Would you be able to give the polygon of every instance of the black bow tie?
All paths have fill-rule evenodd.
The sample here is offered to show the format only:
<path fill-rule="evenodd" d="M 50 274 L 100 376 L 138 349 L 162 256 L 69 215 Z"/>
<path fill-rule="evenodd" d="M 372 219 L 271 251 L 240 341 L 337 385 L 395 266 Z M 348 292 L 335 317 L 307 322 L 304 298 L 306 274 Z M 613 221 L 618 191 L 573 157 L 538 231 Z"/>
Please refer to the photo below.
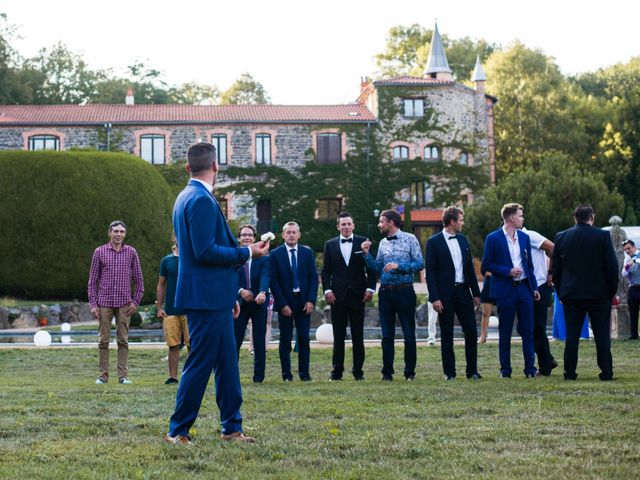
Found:
<path fill-rule="evenodd" d="M 455 239 L 458 237 L 455 235 L 451 236 L 447 239 L 450 240 Z"/>
<path fill-rule="evenodd" d="M 395 236 L 391 236 L 387 237 L 387 239 L 388 241 L 397 240 L 398 236 L 397 238 L 397 235 L 393 235 Z"/>
<path fill-rule="evenodd" d="M 353 238 L 349 238 L 347 239 L 341 238 L 341 243 L 347 243 L 347 242 L 351 243 L 353 242 Z"/>

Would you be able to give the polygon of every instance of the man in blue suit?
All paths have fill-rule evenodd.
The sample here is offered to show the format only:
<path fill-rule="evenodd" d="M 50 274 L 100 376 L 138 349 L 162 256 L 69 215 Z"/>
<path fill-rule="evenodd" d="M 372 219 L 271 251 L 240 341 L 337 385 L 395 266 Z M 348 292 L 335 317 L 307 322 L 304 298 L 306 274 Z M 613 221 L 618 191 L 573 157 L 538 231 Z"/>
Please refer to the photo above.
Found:
<path fill-rule="evenodd" d="M 235 322 L 235 334 L 238 356 L 244 338 L 249 320 L 251 320 L 254 343 L 254 366 L 253 383 L 262 383 L 265 375 L 266 349 L 265 341 L 269 299 L 270 267 L 269 255 L 254 259 L 249 259 L 238 272 L 239 287 L 238 294 L 241 312 Z M 255 242 L 257 231 L 252 225 L 242 225 L 239 230 L 238 237 L 241 246 L 247 246 Z"/>
<path fill-rule="evenodd" d="M 510 348 L 512 331 L 516 313 L 518 317 L 517 330 L 522 339 L 524 362 L 524 373 L 527 378 L 535 378 L 536 370 L 534 365 L 535 357 L 533 334 L 533 300 L 538 301 L 540 297 L 534 272 L 532 260 L 530 239 L 521 229 L 524 222 L 523 207 L 516 203 L 507 203 L 502 209 L 503 227 L 489 234 L 486 239 L 482 268 L 483 273 L 489 271 L 492 275 L 490 295 L 496 299 L 499 319 L 499 352 L 501 368 L 500 378 L 510 378 L 512 372 L 510 358 Z"/>
<path fill-rule="evenodd" d="M 220 411 L 223 440 L 254 442 L 254 438 L 243 436 L 240 409 L 242 401 L 233 319 L 240 312 L 237 300 L 238 270 L 250 258 L 258 258 L 268 253 L 269 242 L 255 243 L 247 247 L 238 247 L 234 237 L 212 192 L 218 170 L 213 144 L 199 143 L 189 148 L 187 170 L 192 178 L 176 200 L 173 213 L 173 224 L 179 248 L 179 262 L 175 306 L 184 310 L 188 317 L 191 351 L 186 361 L 177 394 L 175 411 L 170 419 L 169 431 L 164 438 L 169 443 L 190 444 L 189 430 L 195 421 L 212 371 L 214 372 L 216 401 Z"/>
<path fill-rule="evenodd" d="M 477 327 L 474 311 L 480 304 L 480 294 L 469 245 L 465 237 L 461 232 L 464 225 L 464 213 L 459 207 L 451 206 L 445 209 L 443 213 L 444 230 L 428 239 L 426 246 L 426 278 L 429 294 L 429 300 L 437 312 L 441 330 L 441 350 L 443 369 L 447 380 L 454 380 L 456 376 L 455 359 L 453 344 L 454 313 L 456 315 L 463 331 L 465 339 L 466 377 L 473 380 L 478 380 L 482 378 L 477 369 Z"/>
<path fill-rule="evenodd" d="M 301 381 L 312 381 L 309 371 L 310 359 L 309 332 L 310 326 L 310 315 L 315 307 L 319 282 L 313 251 L 308 247 L 298 243 L 301 235 L 299 225 L 293 221 L 285 224 L 283 228 L 283 238 L 285 243 L 271 252 L 271 288 L 274 298 L 274 308 L 278 313 L 280 335 L 279 350 L 283 381 L 292 381 L 290 354 L 294 323 L 296 328 L 298 347 L 298 371 Z"/>

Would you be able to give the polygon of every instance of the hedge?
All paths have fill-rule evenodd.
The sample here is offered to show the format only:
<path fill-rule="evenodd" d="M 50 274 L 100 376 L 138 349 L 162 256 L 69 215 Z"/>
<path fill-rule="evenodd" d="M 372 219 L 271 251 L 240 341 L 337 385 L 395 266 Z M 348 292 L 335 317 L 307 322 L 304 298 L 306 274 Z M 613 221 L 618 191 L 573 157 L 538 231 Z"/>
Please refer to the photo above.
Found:
<path fill-rule="evenodd" d="M 93 252 L 97 246 L 108 243 L 108 224 L 115 219 L 123 220 L 128 228 L 126 243 L 135 247 L 139 253 L 145 281 L 145 301 L 153 301 L 161 258 L 170 251 L 172 191 L 156 168 L 137 157 L 122 153 L 72 151 L 62 152 L 42 151 L 38 152 L 0 151 L 0 223 L 2 230 L 0 237 L 0 294 L 26 298 L 61 299 L 86 299 L 87 279 Z"/>

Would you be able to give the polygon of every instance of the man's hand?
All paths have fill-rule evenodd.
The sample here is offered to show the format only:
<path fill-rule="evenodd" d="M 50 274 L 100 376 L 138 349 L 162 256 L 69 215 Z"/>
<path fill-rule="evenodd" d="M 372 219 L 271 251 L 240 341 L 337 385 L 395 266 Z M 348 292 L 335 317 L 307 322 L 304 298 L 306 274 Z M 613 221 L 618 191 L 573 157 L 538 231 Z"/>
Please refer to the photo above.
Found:
<path fill-rule="evenodd" d="M 254 297 L 253 294 L 250 290 L 246 289 L 241 289 L 240 291 L 240 295 L 242 299 L 246 302 L 250 302 L 254 301 Z"/>
<path fill-rule="evenodd" d="M 233 318 L 234 320 L 237 319 L 240 313 L 240 306 L 238 301 L 236 299 L 236 301 L 233 307 Z"/>
<path fill-rule="evenodd" d="M 270 245 L 269 241 L 261 241 L 255 243 L 248 246 L 252 253 L 252 258 L 256 258 L 261 257 L 268 254 Z"/>
<path fill-rule="evenodd" d="M 371 291 L 367 290 L 366 290 L 363 297 L 363 301 L 364 303 L 369 302 L 371 301 L 373 297 L 373 293 Z"/>
<path fill-rule="evenodd" d="M 259 292 L 259 293 L 255 298 L 255 300 L 256 304 L 261 305 L 265 302 L 266 298 L 266 296 L 265 292 Z"/>
<path fill-rule="evenodd" d="M 92 315 L 95 319 L 99 319 L 99 307 L 94 307 L 90 309 L 92 310 L 91 311 Z"/>
<path fill-rule="evenodd" d="M 534 301 L 539 301 L 541 297 L 540 298 L 540 294 L 538 290 L 534 291 L 534 297 L 533 295 Z"/>
<path fill-rule="evenodd" d="M 399 267 L 398 263 L 392 262 L 390 262 L 385 265 L 383 269 L 384 272 L 389 272 L 389 271 L 397 269 Z"/>
<path fill-rule="evenodd" d="M 370 250 L 372 243 L 368 238 L 366 241 L 362 242 L 361 247 L 362 251 L 366 254 L 368 254 Z"/>
<path fill-rule="evenodd" d="M 304 306 L 304 313 L 308 315 L 309 315 L 314 311 L 315 307 L 313 303 L 311 302 L 306 302 Z"/>
<path fill-rule="evenodd" d="M 480 306 L 481 302 L 481 298 L 479 297 L 473 297 L 474 309 L 476 309 Z"/>
<path fill-rule="evenodd" d="M 156 310 L 156 318 L 163 318 L 167 316 L 167 315 L 163 308 L 162 307 L 158 307 Z"/>
<path fill-rule="evenodd" d="M 124 313 L 126 316 L 130 316 L 137 311 L 137 306 L 136 304 L 132 302 L 131 304 L 124 309 Z"/>
<path fill-rule="evenodd" d="M 510 276 L 513 278 L 517 278 L 518 277 L 522 274 L 522 270 L 519 268 L 516 267 L 512 268 L 510 272 Z"/>
<path fill-rule="evenodd" d="M 281 310 L 281 314 L 286 317 L 291 317 L 293 313 L 291 309 L 288 305 L 285 305 Z"/>
<path fill-rule="evenodd" d="M 329 305 L 334 305 L 336 300 L 335 296 L 333 292 L 329 292 L 325 293 L 325 299 Z"/>
<path fill-rule="evenodd" d="M 437 300 L 433 302 L 432 303 L 434 310 L 440 314 L 443 313 L 444 309 L 444 307 L 441 300 Z"/>

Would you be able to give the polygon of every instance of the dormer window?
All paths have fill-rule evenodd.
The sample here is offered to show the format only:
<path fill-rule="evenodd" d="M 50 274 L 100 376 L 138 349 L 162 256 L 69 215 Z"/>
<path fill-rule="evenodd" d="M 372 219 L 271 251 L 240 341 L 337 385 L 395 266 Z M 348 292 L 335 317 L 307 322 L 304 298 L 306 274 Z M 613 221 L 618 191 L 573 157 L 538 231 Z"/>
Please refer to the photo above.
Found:
<path fill-rule="evenodd" d="M 419 118 L 424 117 L 424 99 L 420 98 L 411 98 L 407 99 L 404 99 L 404 117 L 409 118 Z"/>

